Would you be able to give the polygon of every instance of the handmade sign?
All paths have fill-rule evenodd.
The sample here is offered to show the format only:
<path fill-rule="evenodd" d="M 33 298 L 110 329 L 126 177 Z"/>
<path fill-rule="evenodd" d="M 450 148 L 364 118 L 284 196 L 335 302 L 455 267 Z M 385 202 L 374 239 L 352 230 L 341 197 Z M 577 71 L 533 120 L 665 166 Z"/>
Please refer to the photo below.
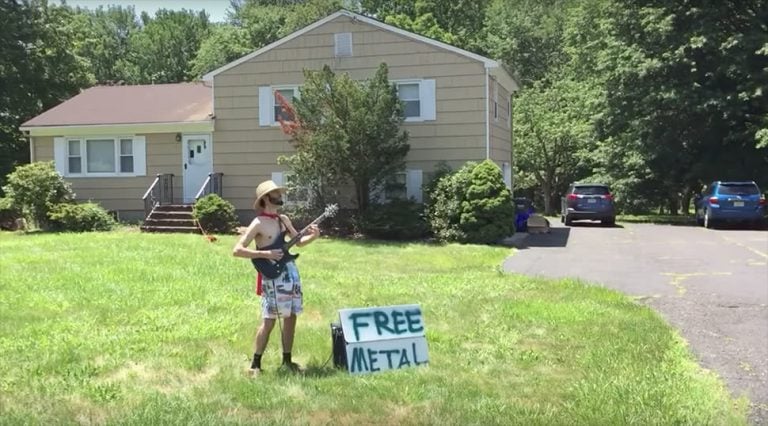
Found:
<path fill-rule="evenodd" d="M 395 306 L 339 310 L 341 325 L 346 346 L 346 360 L 348 371 L 354 374 L 368 373 L 409 367 L 428 363 L 428 354 L 422 313 L 419 305 L 400 305 Z"/>

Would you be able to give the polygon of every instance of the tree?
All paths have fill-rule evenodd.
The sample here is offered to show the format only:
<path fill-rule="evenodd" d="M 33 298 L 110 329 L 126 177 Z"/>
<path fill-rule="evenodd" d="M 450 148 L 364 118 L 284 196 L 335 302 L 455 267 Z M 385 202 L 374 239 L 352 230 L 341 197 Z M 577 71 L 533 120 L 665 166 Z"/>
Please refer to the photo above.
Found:
<path fill-rule="evenodd" d="M 643 0 L 615 10 L 616 41 L 619 46 L 616 64 L 606 83 L 608 107 L 601 130 L 604 140 L 612 139 L 617 151 L 634 148 L 646 165 L 650 176 L 663 191 L 660 195 L 671 213 L 676 213 L 681 205 L 685 208 L 692 191 L 700 188 L 701 184 L 716 179 L 754 179 L 764 186 L 768 183 L 768 149 L 762 148 L 761 138 L 768 123 L 768 106 L 765 90 L 768 85 L 768 53 L 765 23 L 768 19 L 768 5 L 765 0 L 708 2 L 695 5 L 668 0 Z M 646 183 L 649 179 L 643 178 L 638 183 Z"/>
<path fill-rule="evenodd" d="M 484 21 L 490 0 L 456 0 L 452 1 L 430 0 L 363 0 L 359 2 L 362 12 L 392 25 L 481 54 L 485 53 L 482 41 L 485 33 Z"/>
<path fill-rule="evenodd" d="M 535 182 L 543 195 L 545 214 L 554 214 L 559 194 L 564 193 L 570 183 L 591 173 L 593 165 L 596 142 L 593 136 L 593 126 L 591 113 L 600 99 L 600 91 L 592 87 L 588 83 L 576 81 L 564 77 L 554 80 L 550 86 L 540 81 L 523 90 L 517 100 L 514 112 L 514 157 L 519 176 L 515 180 L 530 185 Z"/>
<path fill-rule="evenodd" d="M 227 24 L 223 24 L 214 26 L 209 37 L 202 41 L 200 48 L 192 62 L 191 74 L 195 78 L 199 78 L 203 75 L 213 70 L 245 55 L 254 50 L 250 41 L 249 36 L 246 30 L 242 28 Z"/>
<path fill-rule="evenodd" d="M 489 5 L 486 20 L 487 36 L 484 40 L 485 49 L 494 57 L 512 66 L 524 85 L 547 78 L 550 72 L 559 70 L 568 60 L 563 40 L 564 24 L 568 15 L 568 2 L 560 0 L 495 0 Z"/>
<path fill-rule="evenodd" d="M 194 77 L 193 70 L 193 61 L 204 39 L 208 37 L 210 29 L 207 13 L 184 10 L 176 11 L 160 9 L 152 19 L 145 12 L 141 18 L 144 26 L 141 31 L 133 34 L 130 39 L 130 49 L 127 67 L 128 78 L 130 83 L 138 84 L 159 83 L 174 83 L 187 81 Z"/>
<path fill-rule="evenodd" d="M 0 83 L 0 169 L 0 186 L 4 183 L 6 175 L 17 165 L 29 161 L 29 151 L 28 144 L 19 130 L 20 124 L 77 93 L 81 88 L 93 84 L 87 69 L 87 62 L 73 51 L 75 32 L 71 24 L 72 14 L 70 8 L 51 6 L 42 0 L 0 1 Z"/>
<path fill-rule="evenodd" d="M 77 28 L 77 34 L 74 46 L 78 55 L 86 59 L 89 64 L 89 70 L 93 75 L 96 82 L 100 84 L 111 84 L 128 80 L 127 65 L 126 59 L 130 49 L 129 43 L 132 35 L 140 31 L 139 23 L 133 7 L 110 6 L 106 9 L 100 7 L 93 11 L 85 9 L 77 9 L 78 13 L 73 16 L 73 20 Z"/>
<path fill-rule="evenodd" d="M 391 176 L 405 168 L 404 159 L 409 149 L 407 133 L 400 128 L 404 118 L 404 107 L 397 95 L 395 86 L 389 82 L 387 64 L 381 64 L 374 76 L 365 82 L 354 81 L 348 74 L 336 75 L 327 65 L 321 71 L 305 71 L 305 82 L 301 90 L 301 96 L 294 100 L 293 107 L 285 108 L 289 116 L 283 127 L 284 131 L 291 136 L 297 150 L 295 155 L 280 159 L 291 167 L 300 186 L 311 186 L 319 182 L 325 187 L 349 183 L 354 185 L 358 210 L 363 213 L 367 210 L 372 190 L 382 186 Z"/>

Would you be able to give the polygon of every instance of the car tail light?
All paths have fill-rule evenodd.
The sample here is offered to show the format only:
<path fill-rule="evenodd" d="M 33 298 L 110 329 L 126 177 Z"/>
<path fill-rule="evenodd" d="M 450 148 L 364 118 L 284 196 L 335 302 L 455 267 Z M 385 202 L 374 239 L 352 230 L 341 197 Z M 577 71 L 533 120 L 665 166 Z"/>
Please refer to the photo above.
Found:
<path fill-rule="evenodd" d="M 613 201 L 613 197 L 612 194 L 608 193 L 610 194 L 603 195 L 602 199 L 603 198 L 607 200 L 612 201 Z"/>
<path fill-rule="evenodd" d="M 708 201 L 710 202 L 708 203 L 715 205 L 719 204 L 719 199 L 716 197 L 710 197 Z"/>
<path fill-rule="evenodd" d="M 759 205 L 763 206 L 766 205 L 766 199 L 764 198 L 760 198 L 759 201 Z"/>
<path fill-rule="evenodd" d="M 568 194 L 567 199 L 567 200 L 571 201 L 575 201 L 577 199 L 577 195 L 575 194 Z"/>

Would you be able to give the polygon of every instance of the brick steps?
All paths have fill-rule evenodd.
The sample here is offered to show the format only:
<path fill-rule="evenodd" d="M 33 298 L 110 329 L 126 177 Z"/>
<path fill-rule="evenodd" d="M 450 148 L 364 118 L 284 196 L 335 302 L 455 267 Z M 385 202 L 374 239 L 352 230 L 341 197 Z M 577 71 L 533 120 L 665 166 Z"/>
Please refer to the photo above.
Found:
<path fill-rule="evenodd" d="M 167 205 L 157 206 L 145 220 L 140 229 L 144 232 L 169 233 L 195 233 L 200 234 L 201 232 L 197 226 L 192 214 L 192 205 L 181 204 L 179 205 Z"/>

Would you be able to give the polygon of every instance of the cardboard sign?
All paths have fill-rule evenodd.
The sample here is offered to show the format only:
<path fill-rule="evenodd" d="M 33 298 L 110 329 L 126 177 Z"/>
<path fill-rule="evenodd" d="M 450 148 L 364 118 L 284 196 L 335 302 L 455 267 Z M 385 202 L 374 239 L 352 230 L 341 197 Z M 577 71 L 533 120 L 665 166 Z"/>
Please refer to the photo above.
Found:
<path fill-rule="evenodd" d="M 409 367 L 428 363 L 428 352 L 422 313 L 419 305 L 401 305 L 395 306 L 339 310 L 340 318 L 346 344 L 347 364 L 349 373 L 358 374 L 376 372 Z"/>

